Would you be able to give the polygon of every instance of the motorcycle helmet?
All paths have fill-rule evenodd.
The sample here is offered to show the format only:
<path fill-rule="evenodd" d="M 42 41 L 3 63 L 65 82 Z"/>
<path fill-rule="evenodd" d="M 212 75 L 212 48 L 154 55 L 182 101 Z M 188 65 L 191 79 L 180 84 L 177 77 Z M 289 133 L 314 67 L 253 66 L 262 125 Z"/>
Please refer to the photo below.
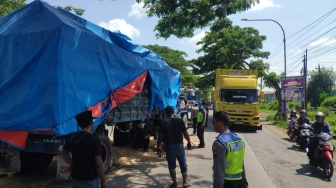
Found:
<path fill-rule="evenodd" d="M 318 112 L 315 114 L 315 118 L 316 122 L 321 123 L 324 121 L 325 116 L 323 112 Z"/>
<path fill-rule="evenodd" d="M 300 115 L 306 115 L 306 110 L 302 109 L 300 112 Z"/>
<path fill-rule="evenodd" d="M 291 118 L 296 117 L 296 111 L 295 110 L 291 110 L 290 118 L 291 116 Z"/>

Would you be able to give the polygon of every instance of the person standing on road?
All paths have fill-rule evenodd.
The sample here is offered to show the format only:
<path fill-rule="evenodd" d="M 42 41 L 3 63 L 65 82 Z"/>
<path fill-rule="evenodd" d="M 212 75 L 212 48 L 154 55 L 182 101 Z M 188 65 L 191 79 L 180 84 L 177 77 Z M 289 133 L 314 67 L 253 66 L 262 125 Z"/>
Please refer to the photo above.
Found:
<path fill-rule="evenodd" d="M 203 109 L 201 102 L 199 105 L 199 109 L 197 115 L 197 135 L 199 139 L 200 142 L 198 146 L 196 147 L 199 148 L 203 148 L 205 147 L 204 136 L 205 117 L 205 113 L 206 114 L 204 107 Z"/>
<path fill-rule="evenodd" d="M 208 120 L 209 108 L 209 104 L 207 101 L 204 106 L 206 112 L 205 119 L 205 127 L 208 127 Z"/>
<path fill-rule="evenodd" d="M 212 146 L 213 158 L 213 188 L 247 188 L 248 184 L 246 178 L 244 166 L 244 161 L 245 145 L 243 141 L 236 133 L 230 132 L 229 127 L 229 116 L 225 112 L 219 111 L 214 114 L 212 123 L 214 127 L 215 132 L 219 132 L 219 135 L 214 142 Z"/>
<path fill-rule="evenodd" d="M 192 112 L 192 117 L 193 129 L 193 133 L 195 136 L 197 129 L 197 119 L 198 107 L 196 106 L 194 107 L 192 107 L 192 111 L 191 114 Z"/>
<path fill-rule="evenodd" d="M 101 188 L 106 188 L 106 186 L 102 158 L 101 159 L 102 152 L 100 140 L 97 136 L 90 133 L 92 129 L 93 125 L 92 111 L 86 111 L 77 115 L 76 118 L 78 126 L 80 126 L 82 130 L 72 135 L 66 142 L 61 153 L 61 155 L 65 162 L 70 165 L 69 170 L 72 176 L 72 188 L 99 188 L 99 178 L 100 182 Z M 70 151 L 72 156 L 70 156 Z"/>
<path fill-rule="evenodd" d="M 167 118 L 162 125 L 162 129 L 159 130 L 158 147 L 160 147 L 163 140 L 165 144 L 166 157 L 171 178 L 173 182 L 169 187 L 172 188 L 177 188 L 178 186 L 176 179 L 176 159 L 178 160 L 182 175 L 183 181 L 183 187 L 190 187 L 191 185 L 187 180 L 187 165 L 185 152 L 183 142 L 183 136 L 188 142 L 187 146 L 189 150 L 191 147 L 190 137 L 189 136 L 185 124 L 181 118 L 174 117 L 174 109 L 170 106 L 166 106 L 165 111 Z"/>

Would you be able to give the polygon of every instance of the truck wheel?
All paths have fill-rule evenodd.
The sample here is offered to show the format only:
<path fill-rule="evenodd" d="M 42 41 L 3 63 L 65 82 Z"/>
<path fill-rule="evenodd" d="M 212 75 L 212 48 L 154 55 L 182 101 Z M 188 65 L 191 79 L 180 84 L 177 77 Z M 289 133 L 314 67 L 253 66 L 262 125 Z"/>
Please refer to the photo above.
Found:
<path fill-rule="evenodd" d="M 44 170 L 48 167 L 51 162 L 53 158 L 53 155 L 49 154 L 40 153 L 26 152 L 21 151 L 20 154 L 21 168 L 21 172 L 36 172 Z"/>
<path fill-rule="evenodd" d="M 101 143 L 102 151 L 102 159 L 104 166 L 104 171 L 105 173 L 108 172 L 110 165 L 112 161 L 112 144 L 109 138 L 104 135 L 100 135 L 98 136 L 99 138 Z"/>

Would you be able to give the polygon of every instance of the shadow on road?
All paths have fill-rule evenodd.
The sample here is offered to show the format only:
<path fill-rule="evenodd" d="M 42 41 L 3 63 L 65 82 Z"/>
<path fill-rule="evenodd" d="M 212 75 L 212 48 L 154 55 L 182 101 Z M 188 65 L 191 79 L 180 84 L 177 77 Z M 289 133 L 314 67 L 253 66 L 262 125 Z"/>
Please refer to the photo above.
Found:
<path fill-rule="evenodd" d="M 286 148 L 289 150 L 291 150 L 305 153 L 306 152 L 299 147 L 301 146 L 295 145 L 291 145 L 293 146 Z"/>
<path fill-rule="evenodd" d="M 297 174 L 297 175 L 301 175 L 311 177 L 325 181 L 326 180 L 321 169 L 319 169 L 308 164 L 301 164 L 301 168 L 296 170 Z"/>

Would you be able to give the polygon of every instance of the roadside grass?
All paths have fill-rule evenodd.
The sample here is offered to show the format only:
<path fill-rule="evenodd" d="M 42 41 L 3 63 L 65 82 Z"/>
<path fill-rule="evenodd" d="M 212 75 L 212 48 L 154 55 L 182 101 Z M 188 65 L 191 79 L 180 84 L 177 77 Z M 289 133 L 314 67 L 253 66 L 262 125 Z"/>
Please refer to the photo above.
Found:
<path fill-rule="evenodd" d="M 268 121 L 272 123 L 272 124 L 284 129 L 286 131 L 288 127 L 288 122 L 286 121 L 279 121 L 275 120 L 275 113 L 277 113 L 273 111 L 272 113 L 270 112 L 266 112 L 262 111 L 260 112 L 266 113 L 270 113 L 268 116 L 267 114 L 266 121 Z M 333 132 L 334 133 L 333 136 L 335 138 L 330 140 L 333 146 L 334 146 L 334 151 L 332 152 L 336 153 L 336 131 L 335 133 L 336 129 L 336 126 L 332 126 Z"/>

